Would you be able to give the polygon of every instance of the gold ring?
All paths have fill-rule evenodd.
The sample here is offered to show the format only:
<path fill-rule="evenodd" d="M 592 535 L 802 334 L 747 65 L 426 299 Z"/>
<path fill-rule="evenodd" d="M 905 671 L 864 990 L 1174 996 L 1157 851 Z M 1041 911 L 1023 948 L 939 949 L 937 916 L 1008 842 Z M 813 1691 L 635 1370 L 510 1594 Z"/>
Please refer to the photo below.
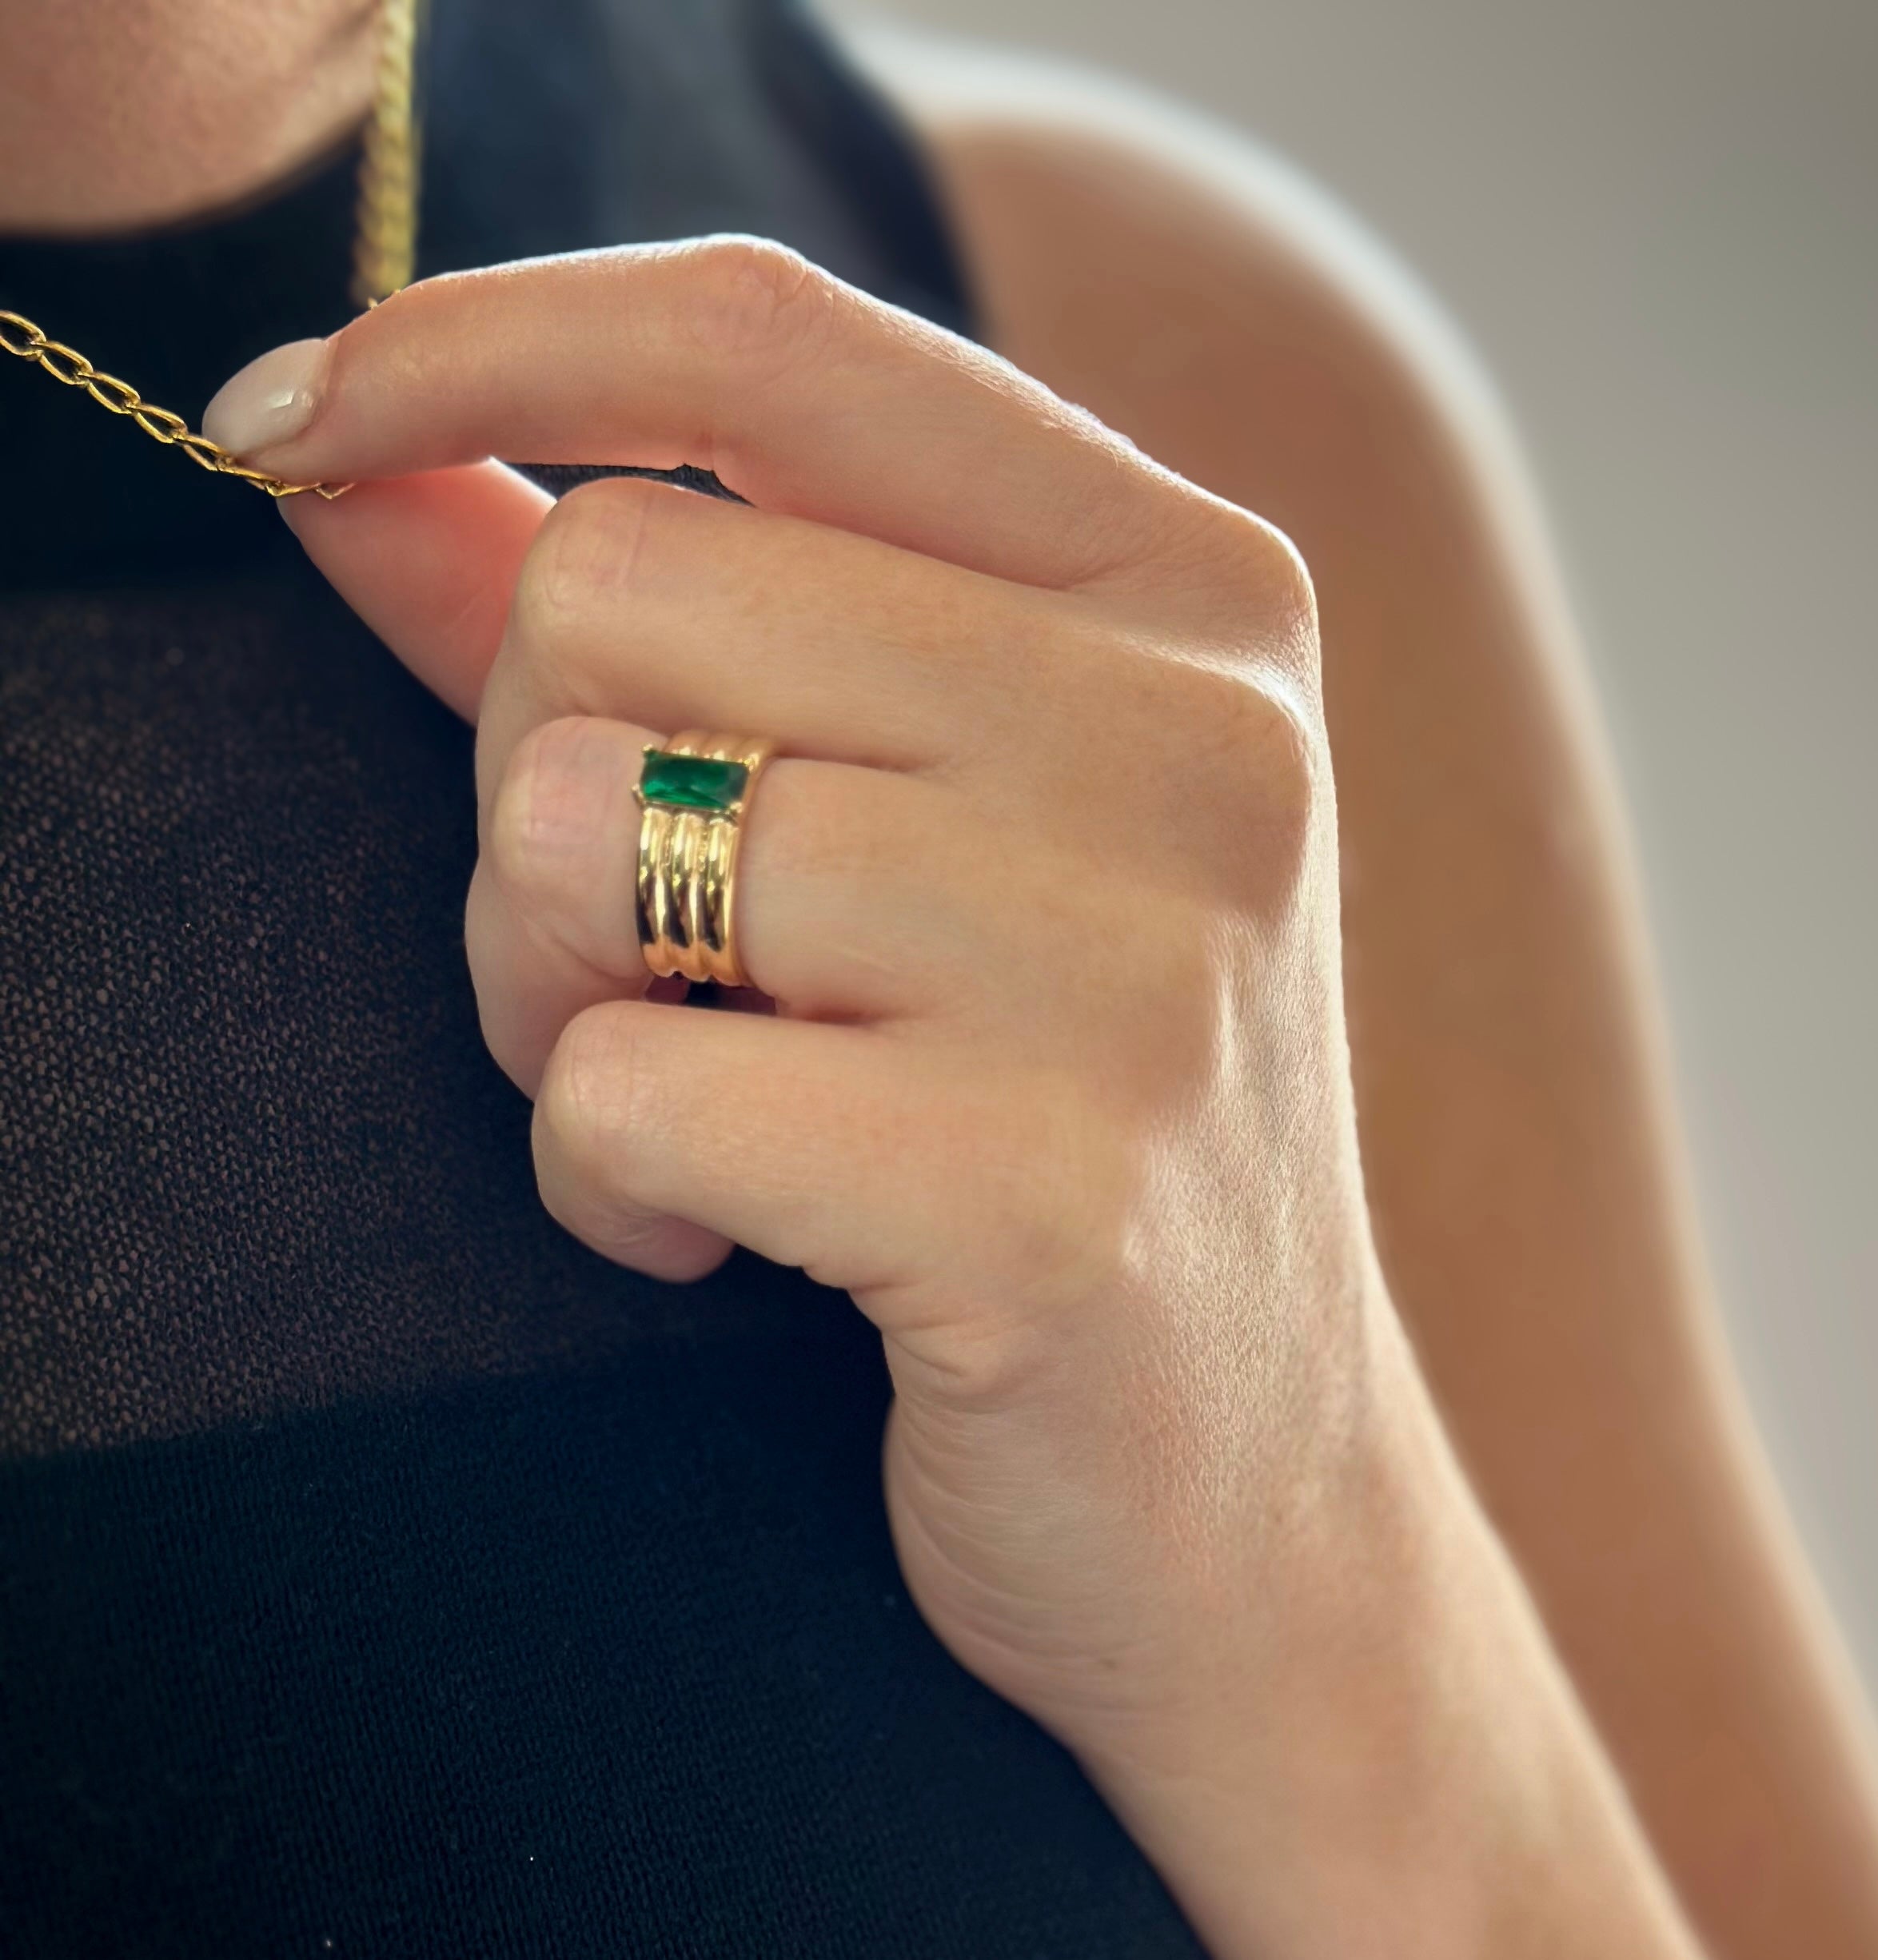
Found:
<path fill-rule="evenodd" d="M 647 745 L 635 795 L 640 810 L 636 907 L 638 941 L 652 974 L 740 987 L 751 984 L 737 958 L 734 937 L 735 878 L 742 820 L 757 777 L 774 752 L 772 743 L 759 739 L 688 730 L 662 745 Z"/>

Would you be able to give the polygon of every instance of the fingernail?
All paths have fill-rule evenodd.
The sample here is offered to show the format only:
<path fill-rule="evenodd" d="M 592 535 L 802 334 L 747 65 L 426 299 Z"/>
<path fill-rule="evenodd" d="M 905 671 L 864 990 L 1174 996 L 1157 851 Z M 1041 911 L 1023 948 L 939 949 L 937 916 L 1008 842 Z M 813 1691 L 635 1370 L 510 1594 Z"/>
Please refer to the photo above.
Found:
<path fill-rule="evenodd" d="M 203 413 L 202 433 L 236 456 L 248 457 L 293 438 L 308 425 L 317 409 L 329 358 L 329 343 L 324 340 L 307 340 L 285 345 L 257 358 L 224 384 Z"/>

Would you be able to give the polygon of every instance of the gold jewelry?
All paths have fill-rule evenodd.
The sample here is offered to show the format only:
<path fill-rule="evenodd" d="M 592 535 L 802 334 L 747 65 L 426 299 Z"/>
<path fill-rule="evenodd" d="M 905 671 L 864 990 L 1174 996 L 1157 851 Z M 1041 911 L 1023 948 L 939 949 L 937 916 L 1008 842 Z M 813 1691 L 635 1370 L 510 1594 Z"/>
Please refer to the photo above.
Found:
<path fill-rule="evenodd" d="M 690 731 L 647 749 L 635 796 L 641 809 L 636 902 L 637 937 L 652 973 L 740 987 L 750 984 L 737 957 L 734 938 L 735 879 L 742 820 L 757 777 L 774 754 L 774 744 L 760 739 Z"/>
<path fill-rule="evenodd" d="M 376 305 L 410 283 L 415 274 L 421 135 L 415 105 L 415 62 L 422 0 L 381 0 L 378 58 L 373 106 L 363 139 L 354 239 L 353 298 L 361 311 Z"/>
<path fill-rule="evenodd" d="M 373 101 L 361 157 L 354 253 L 353 296 L 361 308 L 374 305 L 410 281 L 414 267 L 420 138 L 414 110 L 414 60 L 421 0 L 381 0 L 379 54 Z M 202 468 L 252 484 L 276 499 L 312 492 L 329 500 L 344 494 L 349 484 L 294 484 L 248 467 L 206 437 L 191 430 L 183 417 L 145 400 L 131 384 L 99 370 L 78 351 L 52 338 L 19 313 L 0 309 L 0 351 L 32 362 L 64 385 L 78 388 L 112 413 L 129 417 L 157 442 L 176 448 Z"/>

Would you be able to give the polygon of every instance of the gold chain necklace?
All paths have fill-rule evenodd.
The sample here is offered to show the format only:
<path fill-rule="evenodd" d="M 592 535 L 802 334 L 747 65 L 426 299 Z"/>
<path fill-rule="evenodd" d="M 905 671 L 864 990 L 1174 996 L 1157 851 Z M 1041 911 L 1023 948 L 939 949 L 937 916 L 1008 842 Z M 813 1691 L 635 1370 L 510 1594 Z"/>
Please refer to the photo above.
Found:
<path fill-rule="evenodd" d="M 361 156 L 353 261 L 353 297 L 361 308 L 375 305 L 409 282 L 413 273 L 417 221 L 419 137 L 413 106 L 413 70 L 421 0 L 381 0 L 378 55 L 373 102 Z M 0 351 L 34 363 L 58 382 L 81 389 L 111 413 L 128 417 L 157 442 L 175 448 L 202 468 L 250 484 L 277 499 L 310 492 L 329 500 L 343 494 L 347 484 L 294 484 L 248 467 L 207 437 L 192 430 L 183 417 L 145 400 L 131 384 L 98 369 L 78 351 L 53 339 L 21 314 L 0 309 Z"/>

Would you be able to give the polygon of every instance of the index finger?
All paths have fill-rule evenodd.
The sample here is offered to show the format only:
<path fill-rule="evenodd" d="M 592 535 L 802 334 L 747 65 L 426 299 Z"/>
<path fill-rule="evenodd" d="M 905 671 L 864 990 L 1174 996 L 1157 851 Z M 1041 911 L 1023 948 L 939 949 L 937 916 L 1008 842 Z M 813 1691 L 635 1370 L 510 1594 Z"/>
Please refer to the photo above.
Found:
<path fill-rule="evenodd" d="M 218 395 L 204 424 L 217 440 L 295 480 L 349 480 L 425 472 L 496 456 L 527 463 L 707 468 L 752 504 L 839 527 L 1019 582 L 1066 588 L 1124 580 L 1209 507 L 1230 509 L 1144 457 L 1129 444 L 988 351 L 850 287 L 785 249 L 751 238 L 716 238 L 681 245 L 610 249 L 444 277 L 408 289 L 325 341 L 266 357 Z M 282 403 L 304 420 L 299 432 L 257 449 L 252 437 L 281 429 Z M 264 392 L 273 423 L 252 414 Z"/>

